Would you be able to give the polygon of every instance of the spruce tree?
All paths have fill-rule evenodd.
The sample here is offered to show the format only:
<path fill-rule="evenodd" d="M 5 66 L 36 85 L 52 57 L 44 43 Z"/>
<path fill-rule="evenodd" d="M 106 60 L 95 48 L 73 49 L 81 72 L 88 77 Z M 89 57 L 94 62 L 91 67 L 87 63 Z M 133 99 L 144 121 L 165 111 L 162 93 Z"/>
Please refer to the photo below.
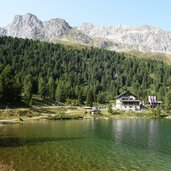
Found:
<path fill-rule="evenodd" d="M 53 78 L 54 77 L 50 77 L 48 81 L 47 87 L 48 91 L 48 95 L 51 100 L 54 100 L 55 98 L 55 82 Z"/>
<path fill-rule="evenodd" d="M 65 95 L 65 94 L 63 85 L 59 82 L 56 89 L 56 100 L 60 102 L 65 102 L 65 98 L 66 100 Z"/>
<path fill-rule="evenodd" d="M 33 91 L 33 87 L 32 82 L 31 75 L 29 75 L 25 77 L 23 87 L 23 94 L 25 101 L 27 104 L 31 104 L 32 95 Z"/>
<path fill-rule="evenodd" d="M 167 95 L 166 93 L 165 104 L 166 108 L 169 109 L 171 108 L 171 91 L 168 91 Z"/>
<path fill-rule="evenodd" d="M 14 77 L 13 71 L 12 70 L 10 66 L 6 66 L 3 70 L 0 76 L 0 99 L 1 103 L 11 105 L 15 103 L 20 103 L 21 101 L 21 92 L 20 87 L 17 83 Z"/>
<path fill-rule="evenodd" d="M 93 98 L 93 93 L 91 89 L 88 89 L 86 100 L 86 105 L 91 106 L 93 106 L 94 96 Z"/>
<path fill-rule="evenodd" d="M 80 90 L 78 97 L 78 103 L 79 105 L 83 105 L 84 103 L 84 99 L 82 90 Z"/>
<path fill-rule="evenodd" d="M 38 83 L 38 93 L 42 99 L 45 99 L 47 95 L 46 84 L 43 78 L 41 77 L 40 76 Z"/>

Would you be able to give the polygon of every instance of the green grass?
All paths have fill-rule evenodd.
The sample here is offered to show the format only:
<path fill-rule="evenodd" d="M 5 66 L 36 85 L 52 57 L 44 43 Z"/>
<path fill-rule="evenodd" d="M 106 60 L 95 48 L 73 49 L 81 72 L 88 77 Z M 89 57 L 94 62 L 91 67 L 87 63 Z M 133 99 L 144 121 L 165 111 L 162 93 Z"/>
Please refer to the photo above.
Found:
<path fill-rule="evenodd" d="M 64 113 L 62 114 L 63 113 L 52 116 L 50 116 L 49 115 L 48 120 L 64 120 L 77 119 L 83 119 L 83 115 L 79 114 L 68 114 Z"/>
<path fill-rule="evenodd" d="M 159 110 L 158 112 L 157 109 L 149 109 L 142 111 L 125 111 L 117 110 L 113 110 L 112 114 L 107 111 L 109 110 L 105 109 L 103 110 L 101 110 L 101 116 L 103 116 L 111 118 L 161 118 L 165 117 L 169 115 L 171 115 L 171 111 L 169 114 L 169 112 L 165 110 L 161 110 L 159 114 Z"/>
<path fill-rule="evenodd" d="M 96 114 L 92 116 L 91 111 L 92 110 L 83 109 L 82 107 L 74 106 L 55 106 L 53 101 L 47 100 L 49 99 L 43 100 L 38 96 L 33 95 L 33 103 L 32 107 L 28 108 L 5 109 L 0 109 L 0 119 L 11 119 L 16 118 L 21 119 L 19 118 L 25 119 L 33 117 L 42 116 L 48 117 L 48 119 L 60 120 L 61 119 L 71 119 L 92 118 L 134 118 L 138 117 L 145 118 L 157 118 L 161 117 L 162 118 L 171 115 L 171 111 L 161 110 L 159 116 L 157 109 L 150 109 L 143 111 L 131 111 L 127 112 L 118 110 L 113 110 L 112 114 L 108 112 L 108 109 L 103 109 L 97 112 L 96 113 Z"/>
<path fill-rule="evenodd" d="M 39 107 L 43 106 L 47 106 L 51 105 L 55 103 L 56 102 L 48 99 L 43 99 L 38 95 L 33 95 L 32 100 L 32 106 L 34 107 L 35 106 Z"/>
<path fill-rule="evenodd" d="M 124 51 L 123 53 L 128 57 L 135 57 L 139 58 L 150 59 L 159 61 L 163 61 L 165 63 L 170 65 L 171 63 L 171 55 L 166 54 L 162 53 L 152 52 L 148 52 L 144 53 L 139 51 L 130 51 L 126 53 Z"/>

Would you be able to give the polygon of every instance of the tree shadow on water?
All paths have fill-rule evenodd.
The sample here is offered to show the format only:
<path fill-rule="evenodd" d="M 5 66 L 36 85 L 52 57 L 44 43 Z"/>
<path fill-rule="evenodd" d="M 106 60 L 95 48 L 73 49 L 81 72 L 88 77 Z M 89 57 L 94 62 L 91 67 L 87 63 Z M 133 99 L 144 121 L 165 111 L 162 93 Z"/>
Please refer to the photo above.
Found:
<path fill-rule="evenodd" d="M 53 142 L 66 141 L 70 141 L 84 139 L 84 137 L 66 137 L 62 138 L 48 137 L 30 138 L 26 138 L 10 137 L 0 137 L 0 148 L 11 147 L 29 146 L 31 146 L 44 143 L 49 142 Z"/>

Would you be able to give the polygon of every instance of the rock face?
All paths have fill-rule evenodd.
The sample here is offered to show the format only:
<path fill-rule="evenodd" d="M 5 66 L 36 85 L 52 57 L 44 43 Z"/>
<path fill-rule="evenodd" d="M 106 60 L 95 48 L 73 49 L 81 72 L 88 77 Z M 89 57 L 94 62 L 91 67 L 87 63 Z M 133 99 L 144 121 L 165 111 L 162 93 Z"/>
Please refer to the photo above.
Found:
<path fill-rule="evenodd" d="M 92 37 L 98 37 L 106 39 L 114 43 L 113 44 L 113 45 L 110 44 L 109 48 L 115 50 L 136 50 L 144 52 L 158 52 L 171 53 L 171 32 L 167 32 L 157 28 L 145 25 L 146 26 L 139 26 L 135 27 L 131 26 L 121 26 L 123 25 L 117 26 L 106 27 L 98 26 L 93 26 L 93 25 L 89 23 L 85 23 L 80 26 L 77 29 L 81 30 L 84 33 Z"/>
<path fill-rule="evenodd" d="M 25 15 L 19 15 L 15 16 L 13 22 L 5 27 L 6 28 L 0 28 L 0 35 L 4 35 L 14 37 L 25 38 L 32 39 L 36 39 L 50 42 L 54 42 L 60 38 L 62 36 L 68 33 L 71 28 L 67 22 L 65 20 L 61 19 L 53 19 L 49 21 L 43 22 L 36 17 L 36 16 L 29 13 Z"/>
<path fill-rule="evenodd" d="M 7 34 L 7 30 L 4 28 L 0 28 L 0 36 L 5 36 Z"/>
<path fill-rule="evenodd" d="M 42 38 L 41 31 L 41 30 L 43 27 L 43 22 L 42 22 L 35 16 L 31 14 L 27 14 L 23 16 L 19 15 L 15 16 L 13 22 L 6 27 L 7 33 L 6 35 L 8 36 L 17 37 L 23 38 L 36 39 Z"/>
<path fill-rule="evenodd" d="M 44 36 L 44 40 L 47 41 L 54 42 L 58 40 L 58 39 L 64 35 L 68 34 L 68 32 L 69 32 L 71 28 L 68 23 L 65 20 L 61 19 L 60 19 L 56 18 L 58 19 L 53 19 L 49 21 L 45 22 L 44 22 L 42 31 L 43 31 Z"/>
<path fill-rule="evenodd" d="M 76 27 L 71 27 L 65 20 L 57 18 L 58 19 L 53 19 L 49 21 L 43 22 L 34 15 L 27 13 L 29 14 L 23 15 L 19 15 L 15 16 L 13 22 L 5 27 L 0 29 L 0 36 L 8 36 L 24 38 L 35 39 L 51 42 L 56 42 L 65 41 L 74 42 L 107 49 L 119 51 L 123 51 L 136 50 L 144 52 L 152 52 L 171 53 L 171 32 L 164 31 L 158 28 L 153 27 L 145 25 L 146 26 L 125 26 L 123 25 L 107 27 L 99 26 L 95 26 L 90 23 L 85 23 L 80 26 Z"/>

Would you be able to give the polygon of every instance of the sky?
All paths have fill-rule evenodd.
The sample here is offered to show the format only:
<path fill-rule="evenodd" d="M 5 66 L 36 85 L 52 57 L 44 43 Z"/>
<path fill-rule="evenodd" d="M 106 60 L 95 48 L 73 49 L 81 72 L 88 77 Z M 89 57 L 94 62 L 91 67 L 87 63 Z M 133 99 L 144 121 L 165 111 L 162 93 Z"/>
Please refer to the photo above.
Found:
<path fill-rule="evenodd" d="M 45 21 L 54 18 L 62 18 L 66 20 L 71 26 L 75 26 L 80 25 L 85 22 L 89 22 L 95 25 L 102 25 L 107 26 L 124 24 L 122 25 L 150 25 L 154 26 L 159 27 L 165 30 L 171 31 L 171 0 L 4 0 L 0 0 L 0 27 L 6 26 L 8 24 L 13 20 L 14 16 L 18 14 L 22 15 L 27 13 L 31 13 L 37 16 L 40 20 Z"/>

